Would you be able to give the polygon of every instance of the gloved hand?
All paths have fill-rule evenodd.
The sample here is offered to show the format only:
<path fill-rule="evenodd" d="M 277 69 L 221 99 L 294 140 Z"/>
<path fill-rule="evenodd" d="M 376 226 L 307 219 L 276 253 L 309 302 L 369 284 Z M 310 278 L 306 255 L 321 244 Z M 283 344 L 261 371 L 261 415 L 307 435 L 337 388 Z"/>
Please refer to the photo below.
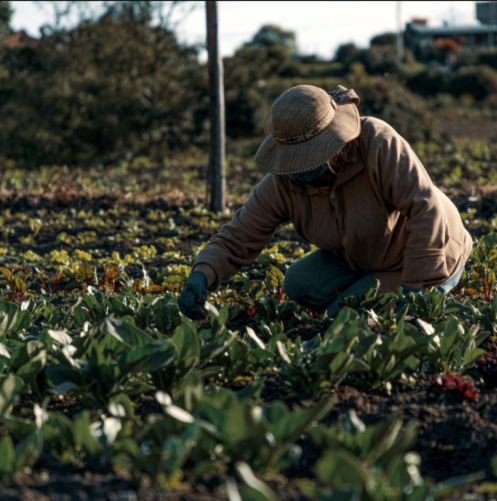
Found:
<path fill-rule="evenodd" d="M 189 276 L 178 300 L 178 304 L 181 312 L 188 317 L 195 320 L 204 318 L 206 315 L 206 311 L 204 307 L 207 297 L 207 277 L 202 271 L 192 271 Z"/>

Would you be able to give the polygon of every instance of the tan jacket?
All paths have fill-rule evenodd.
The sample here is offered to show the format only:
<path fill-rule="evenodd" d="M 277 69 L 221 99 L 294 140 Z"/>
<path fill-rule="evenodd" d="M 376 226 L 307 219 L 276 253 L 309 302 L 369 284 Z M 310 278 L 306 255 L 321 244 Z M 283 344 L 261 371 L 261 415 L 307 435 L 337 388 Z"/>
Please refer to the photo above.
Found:
<path fill-rule="evenodd" d="M 472 242 L 470 235 L 464 227 L 457 208 L 433 183 L 422 164 L 406 140 L 384 121 L 371 117 L 361 117 L 361 135 L 344 152 L 342 160 L 345 164 L 333 186 L 316 187 L 292 181 L 289 177 L 268 174 L 258 183 L 245 204 L 235 212 L 231 221 L 223 226 L 198 255 L 193 268 L 206 272 L 210 290 L 227 280 L 242 267 L 254 261 L 271 238 L 278 225 L 291 221 L 297 233 L 305 240 L 346 259 L 351 268 L 374 272 L 381 282 L 381 291 L 395 290 L 401 283 L 411 287 L 430 286 L 442 283 L 464 264 L 471 252 Z"/>

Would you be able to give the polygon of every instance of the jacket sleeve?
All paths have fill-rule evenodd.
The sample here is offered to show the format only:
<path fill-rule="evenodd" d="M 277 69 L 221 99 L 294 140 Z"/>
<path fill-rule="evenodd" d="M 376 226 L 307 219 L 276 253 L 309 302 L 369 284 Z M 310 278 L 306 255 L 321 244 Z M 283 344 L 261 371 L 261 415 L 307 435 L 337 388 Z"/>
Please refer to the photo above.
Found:
<path fill-rule="evenodd" d="M 376 158 L 375 164 L 379 188 L 385 200 L 406 217 L 407 238 L 403 256 L 402 283 L 409 287 L 429 286 L 443 282 L 449 277 L 446 261 L 445 250 L 448 239 L 448 224 L 439 190 L 434 185 L 423 165 L 406 140 L 384 121 L 384 129 L 373 137 L 370 151 Z"/>
<path fill-rule="evenodd" d="M 271 238 L 278 225 L 289 220 L 287 206 L 289 197 L 281 183 L 274 175 L 268 174 L 257 184 L 245 204 L 234 213 L 231 221 L 223 225 L 217 233 L 198 254 L 193 265 L 193 269 L 203 271 L 207 276 L 209 288 L 214 289 L 222 282 L 226 281 L 243 266 L 248 265 L 254 261 Z"/>

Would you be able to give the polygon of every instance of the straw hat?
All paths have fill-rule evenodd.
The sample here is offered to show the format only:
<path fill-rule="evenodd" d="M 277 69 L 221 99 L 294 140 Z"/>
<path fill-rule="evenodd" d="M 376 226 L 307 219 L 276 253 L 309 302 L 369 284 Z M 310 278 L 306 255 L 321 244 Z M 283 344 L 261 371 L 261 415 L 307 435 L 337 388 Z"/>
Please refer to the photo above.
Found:
<path fill-rule="evenodd" d="M 357 106 L 359 99 L 353 90 L 349 91 L 343 86 L 338 87 L 330 94 L 321 88 L 310 85 L 299 85 L 289 89 L 280 95 L 274 102 L 266 122 L 266 136 L 256 152 L 255 161 L 257 165 L 274 174 L 293 174 L 312 170 L 340 152 L 345 144 L 359 136 L 360 130 L 360 121 Z"/>

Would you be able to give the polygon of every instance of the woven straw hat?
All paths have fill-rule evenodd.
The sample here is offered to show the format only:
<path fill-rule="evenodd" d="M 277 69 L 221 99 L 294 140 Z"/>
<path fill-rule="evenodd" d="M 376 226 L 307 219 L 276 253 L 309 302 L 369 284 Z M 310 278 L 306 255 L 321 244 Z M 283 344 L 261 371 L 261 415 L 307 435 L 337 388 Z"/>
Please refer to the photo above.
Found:
<path fill-rule="evenodd" d="M 334 99 L 333 95 L 347 97 L 347 89 L 341 86 L 337 87 L 338 93 L 334 94 L 312 85 L 299 85 L 289 89 L 280 95 L 274 102 L 266 122 L 266 136 L 256 152 L 255 161 L 257 165 L 274 174 L 293 174 L 312 170 L 340 152 L 345 144 L 359 136 L 360 130 L 360 121 L 357 106 L 359 99 L 353 90 L 349 91 L 356 98 L 348 99 Z"/>

